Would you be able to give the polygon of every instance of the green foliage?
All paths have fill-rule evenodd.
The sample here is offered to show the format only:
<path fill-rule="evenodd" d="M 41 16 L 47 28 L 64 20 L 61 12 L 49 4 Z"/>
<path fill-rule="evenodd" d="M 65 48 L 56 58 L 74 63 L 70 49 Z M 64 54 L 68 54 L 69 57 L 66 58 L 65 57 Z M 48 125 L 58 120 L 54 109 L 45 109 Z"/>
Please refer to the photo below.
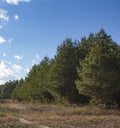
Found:
<path fill-rule="evenodd" d="M 90 52 L 91 48 L 94 44 L 95 39 L 94 34 L 91 33 L 88 38 L 85 37 L 81 39 L 81 41 L 78 46 L 79 48 L 79 54 L 81 55 L 79 55 L 81 60 L 84 60 L 87 54 Z"/>
<path fill-rule="evenodd" d="M 53 96 L 49 93 L 48 84 L 48 71 L 49 73 L 50 62 L 49 58 L 45 57 L 41 62 L 39 65 L 35 65 L 33 66 L 25 80 L 26 81 L 23 81 L 19 82 L 19 83 L 13 93 L 13 98 L 16 98 L 20 100 L 37 101 L 35 100 L 42 102 L 49 102 L 53 100 Z"/>
<path fill-rule="evenodd" d="M 16 87 L 16 86 L 18 82 L 18 80 L 13 80 L 15 81 L 11 81 L 4 83 L 6 84 L 1 85 L 0 90 L 0 98 L 6 99 L 10 99 L 11 98 L 11 94 Z"/>
<path fill-rule="evenodd" d="M 76 90 L 75 80 L 76 80 L 78 76 L 77 71 L 77 66 L 79 66 L 79 59 L 81 54 L 80 53 L 78 45 L 76 42 L 72 42 L 72 40 L 68 39 L 67 39 L 63 42 L 64 43 L 60 45 L 57 50 L 57 55 L 55 57 L 54 61 L 51 66 L 50 73 L 52 74 L 50 74 L 52 90 L 52 94 L 54 95 L 56 102 L 60 102 L 76 103 L 80 103 L 81 101 L 81 95 L 79 95 L 77 88 Z"/>
<path fill-rule="evenodd" d="M 21 97 L 22 92 L 21 91 L 21 87 L 24 81 L 22 78 L 20 81 L 19 79 L 18 85 L 17 83 L 16 87 L 11 94 L 11 98 L 14 99 L 18 99 L 19 101 L 22 100 Z"/>
<path fill-rule="evenodd" d="M 81 93 L 89 96 L 93 98 L 91 99 L 99 103 L 110 104 L 120 104 L 120 65 L 120 50 L 116 43 L 114 43 L 110 37 L 103 31 L 105 30 L 101 30 L 98 34 L 96 34 L 94 38 L 95 38 L 94 46 L 91 49 L 89 53 L 86 57 L 81 63 L 81 67 L 78 71 L 79 76 L 80 78 L 76 83 L 80 93 Z"/>
<path fill-rule="evenodd" d="M 80 94 L 79 93 L 76 87 L 75 82 L 75 81 L 78 77 L 77 70 L 78 65 L 79 67 L 79 61 L 81 57 L 81 52 L 79 44 L 75 42 L 71 42 L 73 41 L 69 39 L 66 39 L 59 47 L 58 45 L 57 54 L 54 58 L 55 59 L 50 60 L 46 57 L 41 61 L 39 65 L 34 65 L 30 71 L 28 75 L 25 79 L 25 81 L 23 81 L 19 82 L 19 83 L 14 91 L 13 90 L 12 97 L 14 99 L 23 100 L 44 102 L 52 102 L 61 104 L 78 103 L 84 102 L 88 99 L 86 97 Z"/>
<path fill-rule="evenodd" d="M 12 97 L 12 99 L 18 99 L 19 101 L 23 100 L 28 101 L 38 101 L 44 103 L 67 104 L 78 103 L 76 104 L 89 102 L 91 98 L 91 102 L 98 103 L 109 104 L 113 105 L 116 104 L 120 105 L 120 51 L 120 47 L 116 43 L 112 41 L 111 37 L 107 35 L 102 28 L 97 34 L 90 34 L 88 38 L 82 38 L 80 42 L 74 41 L 70 39 L 66 39 L 57 49 L 57 53 L 53 59 L 49 59 L 48 57 L 44 57 L 44 59 L 38 65 L 34 65 L 24 80 L 22 79 L 18 81 L 10 81 L 0 86 L 0 98 L 8 98 Z"/>

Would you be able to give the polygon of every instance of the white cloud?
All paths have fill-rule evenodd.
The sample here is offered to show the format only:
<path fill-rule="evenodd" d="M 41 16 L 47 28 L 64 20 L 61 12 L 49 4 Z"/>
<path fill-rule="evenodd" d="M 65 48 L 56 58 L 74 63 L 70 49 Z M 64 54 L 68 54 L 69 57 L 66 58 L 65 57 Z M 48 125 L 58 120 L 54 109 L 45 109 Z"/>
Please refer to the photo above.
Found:
<path fill-rule="evenodd" d="M 19 20 L 19 16 L 18 15 L 14 15 L 14 20 L 17 21 Z"/>
<path fill-rule="evenodd" d="M 27 73 L 31 72 L 30 71 L 29 67 L 28 69 L 27 67 L 25 71 L 27 72 L 25 73 Z"/>
<path fill-rule="evenodd" d="M 9 16 L 7 15 L 7 11 L 5 9 L 1 9 L 0 7 L 0 29 L 4 26 L 6 22 L 9 22 Z"/>
<path fill-rule="evenodd" d="M 12 68 L 15 72 L 20 74 L 23 68 L 22 67 L 22 66 L 15 64 L 13 64 Z"/>
<path fill-rule="evenodd" d="M 17 5 L 21 2 L 30 2 L 32 0 L 4 0 L 7 2 L 5 3 Z"/>
<path fill-rule="evenodd" d="M 6 53 L 3 53 L 3 57 L 6 57 Z"/>
<path fill-rule="evenodd" d="M 5 78 L 7 76 L 11 76 L 9 75 L 13 74 L 12 70 L 6 65 L 4 61 L 1 61 L 0 64 L 0 70 L 1 74 L 0 72 L 0 78 Z"/>
<path fill-rule="evenodd" d="M 22 60 L 23 58 L 23 57 L 18 55 L 14 55 L 14 58 L 18 60 Z"/>
<path fill-rule="evenodd" d="M 7 11 L 3 9 L 0 9 L 0 21 L 3 22 L 8 22 L 9 20 L 9 16 L 7 15 Z"/>
<path fill-rule="evenodd" d="M 0 44 L 4 43 L 5 42 L 7 41 L 3 38 L 5 37 L 0 36 Z"/>
<path fill-rule="evenodd" d="M 24 74 L 22 73 L 26 72 L 27 74 L 26 70 L 28 71 L 28 69 L 25 69 L 20 65 L 11 63 L 11 62 L 4 60 L 5 61 L 0 61 L 0 85 L 5 83 L 6 82 L 10 80 L 14 80 L 19 79 L 24 77 Z"/>
<path fill-rule="evenodd" d="M 3 61 L 1 61 L 0 64 L 0 84 L 4 84 L 2 83 L 6 82 L 6 81 L 9 77 L 10 79 L 14 77 L 14 75 L 12 69 L 8 67 L 8 65 Z"/>

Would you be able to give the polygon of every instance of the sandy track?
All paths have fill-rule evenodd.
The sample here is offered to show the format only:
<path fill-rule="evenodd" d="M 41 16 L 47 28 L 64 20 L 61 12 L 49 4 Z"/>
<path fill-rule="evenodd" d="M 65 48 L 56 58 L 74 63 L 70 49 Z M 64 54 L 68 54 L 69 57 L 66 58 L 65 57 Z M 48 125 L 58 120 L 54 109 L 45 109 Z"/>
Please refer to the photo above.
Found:
<path fill-rule="evenodd" d="M 53 128 L 51 127 L 50 127 L 38 124 L 39 123 L 29 121 L 23 118 L 19 118 L 19 122 L 25 124 L 31 124 L 35 125 L 36 128 Z"/>

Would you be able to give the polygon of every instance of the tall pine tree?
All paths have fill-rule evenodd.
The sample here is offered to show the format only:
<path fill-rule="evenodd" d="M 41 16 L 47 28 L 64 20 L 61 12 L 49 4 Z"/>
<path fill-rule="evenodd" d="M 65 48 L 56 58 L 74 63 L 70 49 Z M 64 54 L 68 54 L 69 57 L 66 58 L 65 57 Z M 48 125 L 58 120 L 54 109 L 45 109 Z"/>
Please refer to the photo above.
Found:
<path fill-rule="evenodd" d="M 91 97 L 97 102 L 99 103 L 110 104 L 120 104 L 120 50 L 118 45 L 112 41 L 111 37 L 107 35 L 103 29 L 99 32 L 99 33 L 95 35 L 95 40 L 94 45 L 91 49 L 89 53 L 86 57 L 82 62 L 81 64 L 81 68 L 78 71 L 79 77 L 80 79 L 76 81 L 76 83 L 80 93 L 87 95 Z"/>

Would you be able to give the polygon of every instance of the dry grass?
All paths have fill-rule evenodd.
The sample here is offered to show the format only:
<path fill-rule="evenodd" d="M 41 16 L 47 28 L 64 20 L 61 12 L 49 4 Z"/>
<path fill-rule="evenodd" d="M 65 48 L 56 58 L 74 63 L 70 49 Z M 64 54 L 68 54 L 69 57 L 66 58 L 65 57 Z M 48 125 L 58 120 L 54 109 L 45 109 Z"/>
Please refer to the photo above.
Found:
<path fill-rule="evenodd" d="M 118 110 L 99 108 L 101 107 L 87 106 L 59 106 L 51 105 L 31 104 L 26 104 L 14 102 L 6 102 L 1 104 L 0 105 L 0 128 L 48 128 L 46 127 L 51 128 L 120 128 L 120 111 Z M 19 120 L 21 119 L 22 121 Z"/>

